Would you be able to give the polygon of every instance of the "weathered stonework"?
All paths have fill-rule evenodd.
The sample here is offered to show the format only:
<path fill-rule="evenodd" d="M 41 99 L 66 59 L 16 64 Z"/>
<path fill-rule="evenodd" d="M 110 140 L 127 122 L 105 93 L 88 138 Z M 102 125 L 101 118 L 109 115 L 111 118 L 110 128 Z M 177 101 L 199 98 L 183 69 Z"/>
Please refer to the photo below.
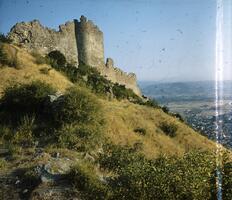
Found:
<path fill-rule="evenodd" d="M 118 68 L 114 67 L 114 63 L 112 59 L 108 58 L 105 65 L 104 58 L 104 49 L 103 34 L 101 30 L 90 20 L 83 16 L 81 16 L 80 21 L 74 19 L 72 22 L 68 22 L 63 25 L 60 25 L 58 31 L 42 26 L 38 20 L 36 20 L 29 22 L 24 22 L 18 23 L 12 27 L 8 36 L 15 44 L 20 44 L 24 47 L 30 51 L 36 51 L 44 55 L 45 55 L 52 51 L 57 50 L 64 54 L 68 62 L 73 64 L 78 67 L 78 63 L 82 62 L 90 66 L 95 67 L 107 78 L 113 82 L 116 82 L 124 85 L 128 88 L 132 89 L 136 94 L 140 95 L 140 91 L 137 85 L 136 78 L 135 74 L 131 73 L 127 74 Z"/>
<path fill-rule="evenodd" d="M 73 22 L 68 22 L 64 25 L 60 25 L 58 31 L 53 30 L 42 26 L 38 20 L 35 20 L 30 22 L 24 22 L 18 23 L 14 26 L 12 28 L 8 36 L 15 44 L 20 44 L 26 48 L 30 51 L 36 51 L 44 55 L 54 50 L 58 50 L 64 54 L 69 62 L 78 66 L 78 54 L 76 42 L 75 31 L 75 26 Z"/>
<path fill-rule="evenodd" d="M 124 85 L 128 88 L 132 89 L 136 94 L 141 95 L 141 93 L 139 88 L 137 85 L 137 79 L 135 74 L 133 73 L 128 73 L 128 74 L 121 70 L 121 69 L 114 66 L 114 62 L 112 58 L 107 58 L 106 62 L 106 66 L 104 68 L 100 69 L 101 74 L 105 76 L 108 79 L 115 83 L 118 83 Z"/>
<path fill-rule="evenodd" d="M 87 21 L 87 19 L 83 16 L 81 16 L 80 21 L 74 20 L 74 21 L 76 28 L 76 34 L 78 53 L 79 58 L 78 56 L 79 61 L 81 61 L 90 66 L 97 67 L 105 66 L 104 65 L 104 51 L 103 38 L 103 34 L 97 26 L 93 24 L 92 20 Z"/>

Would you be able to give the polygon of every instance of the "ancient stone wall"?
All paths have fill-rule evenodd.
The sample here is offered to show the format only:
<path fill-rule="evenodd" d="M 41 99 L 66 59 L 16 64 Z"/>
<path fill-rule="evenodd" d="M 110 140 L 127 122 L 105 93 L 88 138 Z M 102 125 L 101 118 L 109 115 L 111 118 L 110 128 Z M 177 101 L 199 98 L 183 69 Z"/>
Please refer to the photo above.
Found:
<path fill-rule="evenodd" d="M 80 21 L 75 20 L 76 30 L 77 45 L 78 51 L 79 61 L 81 61 L 86 64 L 90 66 L 96 67 L 100 67 L 104 66 L 104 51 L 103 34 L 96 25 L 94 25 L 92 21 L 88 20 L 83 16 L 81 16 Z"/>
<path fill-rule="evenodd" d="M 126 86 L 126 88 L 132 89 L 137 95 L 141 95 L 140 89 L 139 88 L 137 84 L 137 79 L 135 74 L 133 73 L 127 73 L 123 71 L 119 68 L 114 66 L 114 63 L 112 58 L 107 58 L 105 67 L 101 69 L 100 70 L 100 71 L 102 75 L 108 77 L 106 78 L 112 81 L 112 82 L 121 84 Z"/>
<path fill-rule="evenodd" d="M 24 22 L 18 23 L 14 26 L 12 28 L 8 36 L 15 44 L 20 44 L 26 48 L 30 51 L 36 51 L 44 55 L 45 55 L 52 51 L 57 50 L 64 54 L 68 62 L 73 64 L 78 67 L 78 63 L 82 62 L 90 66 L 95 67 L 99 70 L 101 74 L 105 76 L 110 80 L 126 86 L 128 88 L 132 89 L 136 94 L 140 95 L 140 91 L 137 85 L 136 78 L 135 74 L 131 73 L 127 74 L 118 68 L 114 67 L 113 59 L 108 58 L 105 65 L 104 58 L 104 49 L 103 34 L 96 25 L 94 25 L 92 21 L 81 15 L 80 21 L 76 20 L 60 25 L 58 31 L 51 29 L 42 26 L 38 20 L 35 20 L 31 22 Z"/>
<path fill-rule="evenodd" d="M 75 26 L 73 22 L 68 22 L 64 25 L 60 25 L 58 31 L 53 30 L 42 26 L 38 20 L 35 20 L 30 22 L 24 22 L 18 23 L 14 26 L 12 28 L 8 36 L 14 43 L 22 45 L 30 51 L 37 51 L 37 52 L 45 55 L 54 50 L 58 50 L 64 54 L 69 62 L 77 66 L 78 66 L 78 54 L 75 33 Z"/>

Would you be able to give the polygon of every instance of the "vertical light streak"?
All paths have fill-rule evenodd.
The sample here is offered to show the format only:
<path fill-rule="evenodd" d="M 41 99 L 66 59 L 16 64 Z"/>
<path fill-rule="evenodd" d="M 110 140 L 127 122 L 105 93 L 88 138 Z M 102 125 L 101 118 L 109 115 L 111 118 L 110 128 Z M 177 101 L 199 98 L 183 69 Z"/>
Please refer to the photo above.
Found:
<path fill-rule="evenodd" d="M 219 116 L 223 113 L 222 112 L 223 94 L 223 70 L 224 66 L 223 55 L 223 0 L 217 0 L 217 5 L 216 26 L 216 33 L 215 54 L 215 112 L 216 122 L 215 120 L 216 127 L 215 131 L 216 137 L 216 143 L 217 147 L 216 152 L 216 162 L 217 170 L 216 175 L 217 197 L 218 200 L 222 200 L 222 185 L 221 160 L 222 156 L 221 155 L 221 148 L 220 141 L 223 135 L 222 122 Z"/>

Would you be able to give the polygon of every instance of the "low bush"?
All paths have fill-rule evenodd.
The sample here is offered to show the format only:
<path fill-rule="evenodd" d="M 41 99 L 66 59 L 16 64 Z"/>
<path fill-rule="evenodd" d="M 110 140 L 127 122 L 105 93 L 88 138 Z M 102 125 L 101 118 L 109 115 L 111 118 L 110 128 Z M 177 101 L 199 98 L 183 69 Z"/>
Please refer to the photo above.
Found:
<path fill-rule="evenodd" d="M 206 154 L 201 153 L 201 154 L 186 155 L 183 159 L 170 158 L 160 157 L 154 161 L 150 161 L 145 159 L 138 162 L 131 163 L 119 171 L 119 175 L 110 182 L 111 187 L 114 188 L 114 199 L 145 199 L 143 200 L 153 199 L 210 199 L 214 193 L 211 190 L 212 185 L 211 181 L 212 172 L 214 168 L 213 162 L 213 158 Z"/>
<path fill-rule="evenodd" d="M 28 116 L 24 116 L 21 120 L 21 121 L 13 138 L 12 139 L 12 143 L 15 144 L 25 147 L 28 147 L 33 146 L 34 143 L 33 132 L 35 124 L 35 118 L 34 116 L 30 117 Z"/>
<path fill-rule="evenodd" d="M 50 59 L 47 57 L 45 57 L 40 54 L 36 52 L 32 52 L 31 54 L 35 59 L 35 63 L 39 65 L 44 64 L 50 64 Z"/>
<path fill-rule="evenodd" d="M 144 160 L 142 159 L 146 159 L 141 155 L 139 154 L 134 151 L 134 148 L 128 147 L 123 147 L 115 145 L 109 144 L 103 145 L 104 153 L 99 155 L 99 162 L 101 167 L 108 170 L 112 170 L 116 172 L 118 172 L 127 166 L 131 163 L 135 163 Z"/>
<path fill-rule="evenodd" d="M 146 129 L 144 128 L 136 128 L 135 127 L 134 132 L 139 134 L 142 135 L 146 135 Z"/>
<path fill-rule="evenodd" d="M 87 87 L 88 87 L 94 92 L 98 94 L 101 94 L 106 95 L 111 93 L 118 99 L 127 99 L 135 103 L 137 103 L 142 102 L 141 98 L 136 95 L 131 89 L 128 89 L 123 85 L 116 83 L 115 84 L 108 80 L 103 76 L 100 73 L 97 69 L 80 62 L 78 68 L 68 63 L 67 62 L 64 56 L 61 52 L 57 51 L 48 54 L 50 61 L 51 66 L 65 74 L 69 79 L 71 81 L 75 83 L 85 83 Z"/>
<path fill-rule="evenodd" d="M 94 68 L 87 65 L 83 63 L 79 63 L 78 69 L 77 67 L 70 64 L 66 64 L 68 65 L 65 67 L 63 67 L 59 66 L 58 70 L 64 73 L 72 82 L 80 84 L 85 83 L 85 85 L 91 89 L 94 92 L 98 94 L 102 94 L 104 95 L 111 92 L 111 90 L 113 83 L 104 77 Z"/>
<path fill-rule="evenodd" d="M 90 125 L 82 124 L 67 124 L 69 125 L 65 125 L 60 129 L 56 132 L 56 135 L 58 143 L 61 147 L 75 150 L 83 152 L 89 152 L 97 148 L 101 144 L 103 137 L 103 131 L 102 127 L 96 124 L 88 124 Z"/>
<path fill-rule="evenodd" d="M 103 137 L 104 125 L 104 121 L 102 116 L 102 112 L 101 105 L 95 96 L 86 89 L 74 87 L 67 90 L 65 94 L 53 102 L 52 113 L 53 118 L 55 125 L 56 123 L 57 130 L 55 134 L 56 140 L 60 146 L 81 151 L 90 151 L 94 149 L 99 146 L 102 141 Z"/>
<path fill-rule="evenodd" d="M 137 200 L 142 199 L 146 200 L 165 199 L 216 199 L 216 173 L 214 173 L 216 168 L 215 157 L 213 153 L 197 151 L 189 152 L 182 157 L 169 157 L 161 156 L 158 158 L 153 160 L 149 160 L 127 148 L 111 145 L 104 149 L 104 154 L 100 156 L 99 160 L 100 166 L 104 169 L 111 170 L 115 175 L 108 179 L 108 187 L 111 188 L 112 194 L 111 199 L 130 199 Z M 223 166 L 223 191 L 224 189 L 223 199 L 231 199 L 231 187 L 229 186 L 232 180 L 231 176 L 231 164 L 225 159 Z"/>
<path fill-rule="evenodd" d="M 54 121 L 58 124 L 60 125 L 65 124 L 70 124 L 74 122 L 77 123 L 83 123 L 88 124 L 94 122 L 100 121 L 101 116 L 100 112 L 101 108 L 101 106 L 97 98 L 86 89 L 74 87 L 69 89 L 68 89 L 66 93 L 60 98 L 53 102 L 53 113 Z"/>
<path fill-rule="evenodd" d="M 178 113 L 171 113 L 170 112 L 171 116 L 173 116 L 182 122 L 184 122 L 184 118 Z"/>
<path fill-rule="evenodd" d="M 123 99 L 127 99 L 132 101 L 136 101 L 136 100 L 140 99 L 132 90 L 125 87 L 125 85 L 121 85 L 117 83 L 115 83 L 112 88 L 113 93 L 116 98 L 120 100 Z"/>
<path fill-rule="evenodd" d="M 51 64 L 54 68 L 65 67 L 67 63 L 65 56 L 59 51 L 57 50 L 53 51 L 51 51 L 48 55 L 47 57 L 51 60 Z"/>
<path fill-rule="evenodd" d="M 13 85 L 9 87 L 4 90 L 3 96 L 0 101 L 0 105 L 1 111 L 0 115 L 2 123 L 3 121 L 14 124 L 17 124 L 21 121 L 19 121 L 22 117 L 26 115 L 30 116 L 35 115 L 36 117 L 40 117 L 41 116 L 42 118 L 46 117 L 46 113 L 47 109 L 45 106 L 45 104 L 48 99 L 48 95 L 55 93 L 55 89 L 49 85 L 43 82 L 39 81 L 35 81 L 29 84 L 19 84 Z"/>
<path fill-rule="evenodd" d="M 161 108 L 163 111 L 164 112 L 168 114 L 169 114 L 169 108 L 166 106 L 162 106 Z"/>
<path fill-rule="evenodd" d="M 92 73 L 88 76 L 87 85 L 88 86 L 96 93 L 99 94 L 106 94 L 111 93 L 112 83 L 108 80 L 102 76 L 101 76 L 99 72 L 95 71 L 92 71 L 95 73 Z"/>
<path fill-rule="evenodd" d="M 147 101 L 140 103 L 143 105 L 150 107 L 156 108 L 160 108 L 159 104 L 158 103 L 158 102 L 153 99 L 148 99 Z"/>
<path fill-rule="evenodd" d="M 74 186 L 80 193 L 81 191 L 81 196 L 85 199 L 97 199 L 95 200 L 109 199 L 109 191 L 106 185 L 100 179 L 96 173 L 95 170 L 92 165 L 91 165 L 87 163 L 80 163 L 72 168 L 70 172 L 67 176 L 67 177 Z"/>
<path fill-rule="evenodd" d="M 14 135 L 12 130 L 7 126 L 3 125 L 0 125 L 0 139 L 1 137 L 0 141 L 5 141 L 3 142 L 11 141 L 13 137 L 13 135 Z"/>
<path fill-rule="evenodd" d="M 162 122 L 159 126 L 160 129 L 167 135 L 171 137 L 175 137 L 176 136 L 176 132 L 178 128 L 177 125 L 173 124 L 174 123 Z"/>
<path fill-rule="evenodd" d="M 221 170 L 222 174 L 222 194 L 223 200 L 225 199 L 226 200 L 232 199 L 232 162 L 226 162 L 223 166 Z"/>
<path fill-rule="evenodd" d="M 35 140 L 38 140 L 44 144 L 48 142 L 57 143 L 61 146 L 66 148 L 75 149 L 79 151 L 89 151 L 96 148 L 102 142 L 104 126 L 104 122 L 102 114 L 101 105 L 95 96 L 86 89 L 74 87 L 67 90 L 65 94 L 57 97 L 51 101 L 51 95 L 55 94 L 55 90 L 49 85 L 39 81 L 28 84 L 14 85 L 7 88 L 6 89 L 0 102 L 0 109 L 1 131 L 0 136 L 2 141 L 8 141 L 14 144 L 25 147 L 32 146 Z"/>
<path fill-rule="evenodd" d="M 4 169 L 6 167 L 7 163 L 7 161 L 5 159 L 1 158 L 0 159 L 0 170 Z"/>
<path fill-rule="evenodd" d="M 0 33 L 0 42 L 7 43 L 11 43 L 12 41 L 12 40 L 8 38 L 2 33 Z"/>

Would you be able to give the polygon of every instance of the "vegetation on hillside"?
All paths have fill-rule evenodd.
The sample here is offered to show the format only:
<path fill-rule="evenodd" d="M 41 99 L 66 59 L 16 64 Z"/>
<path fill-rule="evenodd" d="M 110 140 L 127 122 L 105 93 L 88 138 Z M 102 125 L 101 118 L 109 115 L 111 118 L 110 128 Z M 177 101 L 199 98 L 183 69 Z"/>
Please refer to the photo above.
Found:
<path fill-rule="evenodd" d="M 85 86 L 89 88 L 94 92 L 99 95 L 108 95 L 108 96 L 112 95 L 119 100 L 126 99 L 136 103 L 145 104 L 151 106 L 157 106 L 157 104 L 149 102 L 147 103 L 144 101 L 131 90 L 127 88 L 123 85 L 117 83 L 113 83 L 109 80 L 102 76 L 98 70 L 83 63 L 79 64 L 78 68 L 75 66 L 67 62 L 65 56 L 60 52 L 56 50 L 51 52 L 45 57 L 35 53 L 32 54 L 36 59 L 36 64 L 42 64 L 46 63 L 51 65 L 52 67 L 61 72 L 66 76 L 74 83 Z"/>
<path fill-rule="evenodd" d="M 48 85 L 39 81 L 28 84 L 14 85 L 5 89 L 4 94 L 0 101 L 0 110 L 1 131 L 0 138 L 7 143 L 18 144 L 22 146 L 33 146 L 33 143 L 37 140 L 44 144 L 50 141 L 50 143 L 73 149 L 78 149 L 76 148 L 87 150 L 87 148 L 94 148 L 100 141 L 103 125 L 103 119 L 101 115 L 101 106 L 96 97 L 93 96 L 87 89 L 81 88 L 69 88 L 66 93 L 60 96 L 55 94 L 55 89 Z"/>
<path fill-rule="evenodd" d="M 84 199 L 130 199 L 137 200 L 142 199 L 146 200 L 157 199 L 157 200 L 164 199 L 217 199 L 216 178 L 216 168 L 214 155 L 211 153 L 196 151 L 187 153 L 181 158 L 160 156 L 160 157 L 154 160 L 149 160 L 138 154 L 132 149 L 109 145 L 105 147 L 104 152 L 100 157 L 98 161 L 102 170 L 110 171 L 113 176 L 108 176 L 101 180 L 93 166 L 89 163 L 83 163 L 80 165 L 74 166 L 68 175 L 69 180 L 72 182 L 77 190 L 82 192 Z M 223 168 L 221 169 L 223 174 L 223 199 L 231 199 L 231 189 L 228 184 L 232 182 L 230 176 L 232 172 L 228 170 L 232 165 L 225 158 Z"/>
<path fill-rule="evenodd" d="M 7 38 L 3 33 L 0 33 L 0 43 L 11 43 L 12 42 L 11 39 Z"/>
<path fill-rule="evenodd" d="M 204 199 L 217 199 L 215 155 L 211 152 L 214 148 L 211 142 L 196 133 L 180 121 L 165 112 L 170 114 L 165 107 L 162 111 L 156 102 L 151 100 L 144 101 L 122 85 L 114 84 L 106 79 L 95 69 L 81 63 L 78 68 L 67 63 L 65 57 L 61 56 L 56 50 L 45 58 L 33 52 L 36 64 L 45 66 L 49 63 L 54 68 L 66 76 L 75 84 L 61 93 L 53 86 L 45 81 L 29 81 L 25 83 L 15 83 L 5 88 L 0 99 L 0 144 L 9 149 L 10 153 L 6 158 L 0 158 L 0 169 L 6 169 L 14 160 L 16 167 L 23 165 L 22 181 L 28 189 L 33 190 L 41 181 L 41 177 L 32 169 L 38 169 L 40 158 L 28 159 L 28 151 L 46 149 L 46 152 L 68 151 L 75 163 L 65 175 L 62 180 L 72 184 L 72 190 L 77 191 L 83 199 L 107 199 L 111 200 L 122 199 L 143 200 L 158 199 L 187 199 L 191 200 Z M 232 162 L 225 154 L 220 168 L 223 178 L 222 186 L 223 190 L 223 199 L 228 200 L 232 198 L 231 184 L 232 180 Z M 116 98 L 109 102 L 105 96 L 110 93 Z M 49 76 L 49 71 L 43 70 L 43 76 Z M 154 152 L 158 147 L 160 151 L 154 156 Z M 150 152 L 146 150 L 147 147 L 152 148 Z M 178 152 L 178 156 L 170 156 Z M 59 157 L 51 158 L 58 161 Z M 118 101 L 126 98 L 128 101 Z M 153 154 L 146 156 L 146 152 Z M 24 156 L 20 160 L 19 155 Z"/>
<path fill-rule="evenodd" d="M 17 50 L 13 49 L 12 50 L 14 51 L 10 51 L 8 54 L 6 51 L 8 46 L 4 45 L 5 44 L 0 42 L 0 67 L 3 66 L 7 66 L 5 65 L 16 68 L 17 70 L 19 67 L 19 63 L 17 53 L 18 53 Z M 8 50 L 9 52 L 9 49 Z"/>

